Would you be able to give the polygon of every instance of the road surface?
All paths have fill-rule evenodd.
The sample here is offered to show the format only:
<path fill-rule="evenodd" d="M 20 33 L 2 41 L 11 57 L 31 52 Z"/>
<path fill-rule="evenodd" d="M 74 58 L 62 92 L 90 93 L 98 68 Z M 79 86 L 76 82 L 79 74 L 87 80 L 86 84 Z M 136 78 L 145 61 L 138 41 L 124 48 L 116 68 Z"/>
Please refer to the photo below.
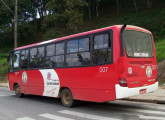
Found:
<path fill-rule="evenodd" d="M 23 98 L 17 98 L 14 94 L 14 92 L 9 92 L 8 88 L 4 88 L 0 87 L 0 120 L 165 120 L 165 105 L 146 103 L 129 102 L 123 101 L 114 101 L 103 103 L 82 102 L 77 106 L 73 108 L 66 108 L 62 106 L 60 100 L 58 99 L 46 97 L 27 95 Z"/>

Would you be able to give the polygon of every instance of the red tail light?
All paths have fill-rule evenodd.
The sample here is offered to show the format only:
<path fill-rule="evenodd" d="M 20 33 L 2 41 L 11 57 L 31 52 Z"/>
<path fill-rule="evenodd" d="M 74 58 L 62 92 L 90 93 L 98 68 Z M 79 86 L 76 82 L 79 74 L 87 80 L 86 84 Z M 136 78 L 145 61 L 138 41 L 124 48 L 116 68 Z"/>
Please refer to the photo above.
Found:
<path fill-rule="evenodd" d="M 127 83 L 126 78 L 119 78 L 119 82 L 120 86 L 125 87 L 127 87 Z"/>
<path fill-rule="evenodd" d="M 158 82 L 158 78 L 156 78 L 156 82 Z"/>

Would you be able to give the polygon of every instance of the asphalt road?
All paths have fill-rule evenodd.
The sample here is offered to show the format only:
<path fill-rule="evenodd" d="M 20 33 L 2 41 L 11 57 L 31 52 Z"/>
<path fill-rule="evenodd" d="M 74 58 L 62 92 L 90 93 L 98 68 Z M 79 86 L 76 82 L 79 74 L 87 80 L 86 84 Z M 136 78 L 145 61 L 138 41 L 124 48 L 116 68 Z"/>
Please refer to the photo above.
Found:
<path fill-rule="evenodd" d="M 81 103 L 77 106 L 73 108 L 66 108 L 62 106 L 60 100 L 58 99 L 46 97 L 27 95 L 23 98 L 17 98 L 14 94 L 14 92 L 9 92 L 8 88 L 0 88 L 0 120 L 165 120 L 165 105 L 146 103 L 129 102 L 123 101 L 114 101 L 103 103 L 99 103 L 83 102 Z"/>

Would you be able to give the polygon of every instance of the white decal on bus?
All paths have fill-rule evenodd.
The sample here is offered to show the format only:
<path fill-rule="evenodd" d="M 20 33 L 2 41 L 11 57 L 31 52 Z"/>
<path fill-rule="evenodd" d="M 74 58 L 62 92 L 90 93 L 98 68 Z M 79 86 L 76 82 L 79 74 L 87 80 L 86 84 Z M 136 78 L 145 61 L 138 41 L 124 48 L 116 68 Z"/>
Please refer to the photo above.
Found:
<path fill-rule="evenodd" d="M 43 77 L 44 81 L 44 89 L 43 96 L 57 97 L 59 93 L 60 83 L 59 78 L 55 70 L 53 69 L 46 69 L 44 70 L 39 70 L 41 73 Z"/>

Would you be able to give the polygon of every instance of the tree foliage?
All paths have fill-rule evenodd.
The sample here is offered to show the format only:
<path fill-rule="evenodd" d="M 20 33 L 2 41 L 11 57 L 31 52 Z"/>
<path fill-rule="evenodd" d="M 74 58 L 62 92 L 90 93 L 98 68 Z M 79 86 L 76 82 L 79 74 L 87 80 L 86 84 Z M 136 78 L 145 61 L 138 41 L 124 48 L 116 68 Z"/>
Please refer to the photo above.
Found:
<path fill-rule="evenodd" d="M 47 6 L 46 6 L 49 11 L 49 15 L 44 19 L 46 29 L 48 27 L 58 27 L 62 26 L 69 30 L 71 30 L 76 31 L 78 28 L 78 26 L 83 24 L 83 7 L 87 5 L 85 1 L 83 0 L 61 0 L 52 0 L 48 2 Z"/>
<path fill-rule="evenodd" d="M 84 29 L 86 30 L 90 29 L 87 27 L 95 23 L 95 25 L 102 26 L 103 22 L 102 24 L 99 20 L 104 18 L 102 16 L 111 16 L 120 18 L 123 14 L 127 14 L 142 11 L 151 10 L 155 8 L 164 8 L 164 0 L 160 0 L 156 1 L 152 0 L 99 0 L 18 0 L 18 42 L 19 46 L 32 43 L 37 42 L 44 40 L 51 39 L 79 32 L 81 28 L 84 23 L 84 21 L 88 21 L 88 26 Z M 14 23 L 14 17 L 12 13 L 8 10 L 4 4 L 0 0 L 0 40 L 1 42 L 0 47 L 5 45 L 9 46 L 13 46 L 14 32 L 13 21 Z M 10 8 L 14 13 L 14 6 L 15 0 L 3 0 Z M 125 17 L 121 18 L 122 23 L 126 22 Z M 136 25 L 143 25 L 141 22 Z M 163 21 L 161 26 L 165 26 Z M 153 29 L 151 24 L 151 29 Z M 97 28 L 96 26 L 92 28 Z M 164 34 L 160 32 L 159 34 Z"/>

